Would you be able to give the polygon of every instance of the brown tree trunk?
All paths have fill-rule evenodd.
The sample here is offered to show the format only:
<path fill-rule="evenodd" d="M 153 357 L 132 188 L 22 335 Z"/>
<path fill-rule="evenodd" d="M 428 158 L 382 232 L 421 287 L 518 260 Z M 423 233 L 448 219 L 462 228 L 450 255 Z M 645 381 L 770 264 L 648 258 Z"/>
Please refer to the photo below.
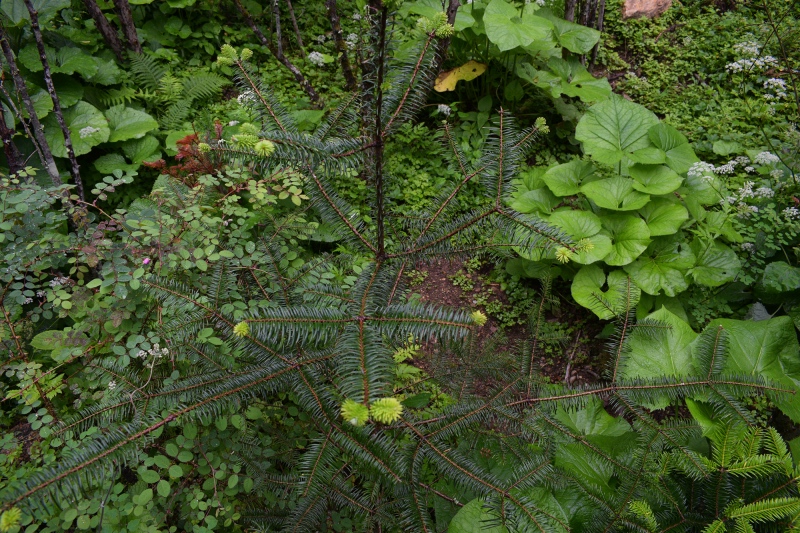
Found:
<path fill-rule="evenodd" d="M 32 30 L 36 43 L 43 69 L 43 74 L 47 90 L 53 103 L 53 110 L 64 137 L 65 146 L 70 164 L 70 172 L 76 187 L 78 195 L 81 200 L 85 200 L 83 185 L 72 143 L 70 131 L 64 119 L 59 97 L 56 92 L 52 78 L 51 69 L 46 54 L 46 50 L 38 20 L 38 14 L 33 5 L 31 0 L 23 0 L 30 15 Z"/>
<path fill-rule="evenodd" d="M 344 42 L 339 16 L 337 10 L 336 0 L 326 0 L 326 7 L 331 25 L 335 47 L 340 55 L 340 60 L 342 71 L 345 79 L 347 91 L 356 89 L 357 82 L 353 73 L 347 52 L 347 48 Z"/>
<path fill-rule="evenodd" d="M 117 34 L 117 30 L 113 27 L 97 4 L 95 0 L 82 0 L 87 11 L 90 15 L 95 23 L 95 25 L 107 45 L 113 52 L 120 61 L 124 60 L 123 46 Z"/>
<path fill-rule="evenodd" d="M 3 148 L 7 159 L 10 173 L 14 175 L 25 168 L 25 162 L 23 157 L 13 140 L 13 136 L 15 131 L 6 124 L 5 117 L 0 116 L 0 138 L 3 144 Z"/>
<path fill-rule="evenodd" d="M 118 16 L 122 30 L 128 42 L 128 48 L 135 53 L 142 54 L 142 49 L 139 41 L 128 0 L 114 0 L 115 10 Z"/>
<path fill-rule="evenodd" d="M 14 55 L 4 26 L 0 23 L 0 46 L 9 68 L 10 73 L 15 85 L 17 95 L 22 102 L 28 114 L 30 122 L 31 138 L 37 148 L 43 166 L 54 185 L 59 186 L 63 183 L 43 131 L 43 127 L 36 114 L 24 80 L 16 64 Z M 25 119 L 20 113 L 20 121 Z"/>
<path fill-rule="evenodd" d="M 438 73 L 447 57 L 447 52 L 451 41 L 451 37 L 446 37 L 448 38 L 440 39 L 437 45 L 437 53 L 434 65 L 434 72 Z M 449 0 L 447 12 L 447 19 L 449 24 L 453 25 L 455 21 L 460 4 L 460 0 Z"/>
<path fill-rule="evenodd" d="M 301 34 L 298 26 L 293 7 L 291 0 L 286 0 L 289 14 L 291 19 L 297 42 L 301 52 L 304 57 L 306 56 L 305 49 Z"/>
<path fill-rule="evenodd" d="M 565 13 L 564 17 L 566 21 L 574 22 L 575 18 L 575 14 L 577 2 L 577 0 L 566 0 L 565 5 Z"/>
<path fill-rule="evenodd" d="M 265 36 L 246 9 L 242 4 L 240 0 L 233 0 L 237 8 L 245 21 L 258 38 L 262 44 L 268 48 L 272 53 L 285 67 L 291 71 L 297 81 L 309 96 L 312 102 L 317 106 L 321 106 L 321 100 L 318 94 L 296 66 L 284 55 L 283 50 L 280 22 L 280 17 L 277 0 L 271 0 L 273 3 L 273 10 L 277 41 L 277 45 Z"/>

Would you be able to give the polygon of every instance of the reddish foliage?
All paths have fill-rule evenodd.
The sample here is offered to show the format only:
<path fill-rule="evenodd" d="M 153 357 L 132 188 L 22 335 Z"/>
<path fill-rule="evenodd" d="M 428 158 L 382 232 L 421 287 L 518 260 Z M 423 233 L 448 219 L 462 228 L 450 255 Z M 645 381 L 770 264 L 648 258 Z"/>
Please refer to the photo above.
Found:
<path fill-rule="evenodd" d="M 199 175 L 215 173 L 222 165 L 212 152 L 203 153 L 199 149 L 200 141 L 197 134 L 190 134 L 176 142 L 177 152 L 174 158 L 177 163 L 169 166 L 164 159 L 143 163 L 147 167 L 155 169 L 164 174 L 180 180 L 188 185 L 194 185 L 195 177 Z M 216 120 L 214 131 L 217 140 L 221 139 L 223 127 L 220 122 Z"/>

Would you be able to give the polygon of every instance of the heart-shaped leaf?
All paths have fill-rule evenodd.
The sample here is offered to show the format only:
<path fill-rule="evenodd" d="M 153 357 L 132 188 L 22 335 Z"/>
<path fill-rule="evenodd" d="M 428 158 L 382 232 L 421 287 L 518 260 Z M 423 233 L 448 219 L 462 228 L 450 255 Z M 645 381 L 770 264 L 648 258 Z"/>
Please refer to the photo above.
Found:
<path fill-rule="evenodd" d="M 664 198 L 654 198 L 645 206 L 639 210 L 639 214 L 643 217 L 648 227 L 651 236 L 656 236 L 671 235 L 677 232 L 681 227 L 689 218 L 689 214 L 686 208 L 675 200 Z"/>
<path fill-rule="evenodd" d="M 635 190 L 634 185 L 637 183 L 631 178 L 618 177 L 611 178 L 595 181 L 586 184 L 581 187 L 581 191 L 596 204 L 601 207 L 617 211 L 627 211 L 639 209 L 646 205 L 651 198 L 647 195 Z"/>
<path fill-rule="evenodd" d="M 581 268 L 576 275 L 571 286 L 571 293 L 576 302 L 595 313 L 600 319 L 611 319 L 635 306 L 641 295 L 640 291 L 622 270 L 614 270 L 606 277 L 602 269 L 595 265 L 588 265 Z"/>
<path fill-rule="evenodd" d="M 582 25 L 571 22 L 556 16 L 549 9 L 541 9 L 536 13 L 551 22 L 554 27 L 554 33 L 559 45 L 576 54 L 587 54 L 595 45 L 599 40 L 601 35 L 599 31 Z"/>
<path fill-rule="evenodd" d="M 709 243 L 700 239 L 695 239 L 691 244 L 691 248 L 697 259 L 696 266 L 690 271 L 696 283 L 712 287 L 717 287 L 733 280 L 741 266 L 740 262 L 734 251 L 727 246 L 717 241 Z"/>
<path fill-rule="evenodd" d="M 158 127 L 158 122 L 146 112 L 127 107 L 123 103 L 122 104 L 109 108 L 105 113 L 111 133 L 110 132 L 109 142 L 121 141 L 131 139 L 135 139 L 143 137 L 146 133 Z"/>
<path fill-rule="evenodd" d="M 644 221 L 638 217 L 627 215 L 608 215 L 603 217 L 603 229 L 601 233 L 609 237 L 612 242 L 612 249 L 605 258 L 605 262 L 610 265 L 621 266 L 631 263 L 650 245 L 650 233 Z"/>
<path fill-rule="evenodd" d="M 609 98 L 591 107 L 579 122 L 576 129 L 576 139 L 582 142 L 584 151 L 599 162 L 612 165 L 617 163 L 628 154 L 649 146 L 648 130 L 658 122 L 657 117 L 644 107 L 612 94 Z"/>
<path fill-rule="evenodd" d="M 544 18 L 528 14 L 520 14 L 516 8 L 504 0 L 492 0 L 484 11 L 483 20 L 487 38 L 502 51 L 506 51 L 519 47 L 525 47 L 538 40 L 552 40 L 553 24 Z"/>
<path fill-rule="evenodd" d="M 521 213 L 530 213 L 535 212 L 550 213 L 559 203 L 558 198 L 546 187 L 541 188 L 525 192 L 516 196 L 510 205 L 513 209 Z"/>
<path fill-rule="evenodd" d="M 578 194 L 583 183 L 586 179 L 593 175 L 595 169 L 594 165 L 590 162 L 575 159 L 567 163 L 556 166 L 548 170 L 542 177 L 543 180 L 553 193 L 558 196 L 570 196 Z"/>
<path fill-rule="evenodd" d="M 571 97 L 576 97 L 585 102 L 595 102 L 603 100 L 611 94 L 611 88 L 606 78 L 596 78 L 576 59 L 565 60 L 560 58 L 551 58 L 547 64 L 546 69 L 538 70 L 532 65 L 527 63 L 522 63 L 517 66 L 516 72 L 519 77 L 535 85 L 541 89 L 549 91 L 553 98 L 557 98 L 564 94 Z"/>
<path fill-rule="evenodd" d="M 108 140 L 110 132 L 106 119 L 100 111 L 90 104 L 84 101 L 80 101 L 74 106 L 64 111 L 64 119 L 69 129 L 75 155 L 82 155 L 87 153 L 95 146 Z M 63 135 L 54 115 L 52 114 L 44 120 L 45 128 L 45 136 L 55 157 L 67 157 L 67 152 Z"/>
<path fill-rule="evenodd" d="M 653 242 L 637 260 L 625 266 L 624 269 L 638 286 L 645 292 L 652 295 L 658 295 L 662 290 L 666 296 L 672 297 L 688 289 L 687 272 L 695 264 L 695 257 L 687 244 L 678 239 L 661 239 Z"/>
<path fill-rule="evenodd" d="M 667 166 L 661 165 L 634 164 L 629 167 L 629 172 L 635 181 L 633 187 L 638 191 L 654 195 L 662 195 L 670 193 L 676 190 L 681 186 L 683 179 L 675 172 Z"/>
<path fill-rule="evenodd" d="M 673 170 L 678 173 L 682 174 L 688 171 L 691 166 L 699 160 L 685 136 L 672 126 L 664 123 L 658 123 L 650 128 L 648 132 L 648 137 L 655 147 L 665 152 L 665 163 Z"/>
<path fill-rule="evenodd" d="M 590 264 L 603 259 L 611 250 L 612 246 L 611 240 L 607 235 L 599 234 L 602 227 L 601 219 L 596 215 L 587 211 L 565 209 L 553 213 L 548 220 L 548 224 L 559 227 L 572 237 L 574 241 L 585 240 L 587 244 L 586 249 L 573 256 L 572 260 L 580 264 Z"/>

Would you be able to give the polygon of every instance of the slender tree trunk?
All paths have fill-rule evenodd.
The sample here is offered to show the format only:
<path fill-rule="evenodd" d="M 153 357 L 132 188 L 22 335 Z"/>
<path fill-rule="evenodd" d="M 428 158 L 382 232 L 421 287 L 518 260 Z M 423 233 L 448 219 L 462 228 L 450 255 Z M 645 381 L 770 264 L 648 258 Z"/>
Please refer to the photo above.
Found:
<path fill-rule="evenodd" d="M 575 18 L 575 14 L 577 2 L 577 0 L 566 0 L 565 5 L 565 13 L 564 17 L 566 21 L 574 22 Z"/>
<path fill-rule="evenodd" d="M 434 72 L 438 73 L 442 67 L 447 57 L 447 53 L 451 40 L 451 36 L 443 39 L 440 39 L 437 45 L 437 53 L 434 64 Z M 459 0 L 449 0 L 447 12 L 447 19 L 449 24 L 453 25 L 456 18 L 458 9 L 461 5 Z"/>
<path fill-rule="evenodd" d="M 42 35 L 38 20 L 38 13 L 34 7 L 31 0 L 23 0 L 30 15 L 32 29 L 39 53 L 40 58 L 43 68 L 43 73 L 46 86 L 54 106 L 53 110 L 60 127 L 65 140 L 65 146 L 70 163 L 70 172 L 76 187 L 78 195 L 81 200 L 85 200 L 83 185 L 79 170 L 79 166 L 74 151 L 70 131 L 65 122 L 59 98 L 55 89 Z"/>
<path fill-rule="evenodd" d="M 381 122 L 384 74 L 387 22 L 388 10 L 385 6 L 381 6 L 380 13 L 378 50 L 377 51 L 378 60 L 376 86 L 374 128 L 373 144 L 375 172 L 376 206 L 377 246 L 376 261 L 380 262 L 385 259 L 385 228 L 383 178 L 383 156 L 384 150 L 382 126 Z"/>
<path fill-rule="evenodd" d="M 338 13 L 336 0 L 326 0 L 326 7 L 331 25 L 334 42 L 336 49 L 340 56 L 340 61 L 342 70 L 345 80 L 347 90 L 355 90 L 357 82 L 352 70 L 344 40 L 342 36 L 342 30 Z"/>
<path fill-rule="evenodd" d="M 35 111 L 26 87 L 25 81 L 18 69 L 5 27 L 0 23 L 0 47 L 1 47 L 15 85 L 17 95 L 22 102 L 29 117 L 33 137 L 30 139 L 37 145 L 42 164 L 55 186 L 62 185 L 62 181 L 43 131 L 43 127 Z M 24 117 L 20 116 L 20 120 L 24 120 Z"/>
<path fill-rule="evenodd" d="M 298 26 L 293 7 L 291 0 L 287 0 L 288 11 L 291 19 L 297 42 L 301 52 L 304 57 L 306 56 L 305 49 L 301 34 Z"/>
<path fill-rule="evenodd" d="M 7 104 L 16 118 L 18 118 L 26 136 L 31 140 L 33 146 L 41 161 L 46 160 L 40 149 L 38 143 L 34 140 L 35 138 L 29 124 L 25 120 L 23 114 L 14 103 L 14 100 L 6 88 L 3 77 L 0 77 L 0 91 L 6 99 Z M 13 129 L 12 131 L 12 139 L 13 137 Z"/>
<path fill-rule="evenodd" d="M 95 23 L 95 25 L 107 45 L 114 53 L 120 61 L 124 61 L 123 46 L 117 34 L 117 31 L 107 19 L 97 4 L 95 0 L 83 0 L 83 4 Z"/>
<path fill-rule="evenodd" d="M 138 37 L 132 15 L 130 5 L 127 0 L 114 0 L 115 10 L 118 16 L 122 30 L 128 42 L 128 48 L 132 51 L 138 54 L 142 54 L 142 49 L 138 39 Z"/>
<path fill-rule="evenodd" d="M 10 174 L 15 174 L 24 169 L 25 167 L 25 162 L 23 157 L 13 140 L 14 130 L 8 127 L 5 120 L 5 117 L 0 116 L 0 139 L 2 139 L 3 147 L 8 162 Z"/>
<path fill-rule="evenodd" d="M 597 20 L 596 29 L 602 33 L 604 25 L 604 16 L 606 0 L 599 0 Z M 594 67 L 597 57 L 598 49 L 600 45 L 600 40 L 595 45 L 592 50 L 590 67 Z"/>
<path fill-rule="evenodd" d="M 321 100 L 318 94 L 301 72 L 284 54 L 281 40 L 280 17 L 278 10 L 277 0 L 273 0 L 273 12 L 275 16 L 275 25 L 276 29 L 277 45 L 267 38 L 255 22 L 240 0 L 233 0 L 238 10 L 248 25 L 258 38 L 284 66 L 291 71 L 297 81 L 308 95 L 312 102 L 317 106 L 321 106 Z"/>

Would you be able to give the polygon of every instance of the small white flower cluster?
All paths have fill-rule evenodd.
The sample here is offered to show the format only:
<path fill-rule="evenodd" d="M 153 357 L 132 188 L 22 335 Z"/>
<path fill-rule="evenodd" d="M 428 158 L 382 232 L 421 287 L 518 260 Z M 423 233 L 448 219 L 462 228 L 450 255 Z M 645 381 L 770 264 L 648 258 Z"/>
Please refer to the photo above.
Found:
<path fill-rule="evenodd" d="M 324 55 L 319 52 L 314 51 L 308 54 L 308 60 L 313 64 L 322 67 L 325 63 Z"/>
<path fill-rule="evenodd" d="M 740 248 L 744 251 L 752 254 L 756 251 L 755 244 L 753 243 L 745 242 L 740 245 Z"/>
<path fill-rule="evenodd" d="M 778 62 L 776 58 L 768 55 L 759 57 L 761 53 L 761 45 L 755 41 L 745 41 L 740 43 L 735 44 L 733 48 L 737 55 L 741 56 L 741 59 L 727 65 L 726 68 L 730 73 L 736 73 L 744 71 L 755 70 L 759 71 L 764 70 L 772 66 L 777 66 Z"/>
<path fill-rule="evenodd" d="M 95 133 L 100 131 L 100 129 L 91 126 L 87 126 L 79 130 L 79 135 L 81 139 L 84 139 L 89 136 Z"/>
<path fill-rule="evenodd" d="M 25 304 L 29 304 L 33 302 L 33 299 L 30 297 L 28 297 L 24 299 L 23 303 Z"/>
<path fill-rule="evenodd" d="M 764 88 L 775 93 L 768 93 L 763 96 L 767 100 L 787 99 L 786 86 L 786 81 L 780 78 L 771 78 L 764 82 Z"/>
<path fill-rule="evenodd" d="M 536 4 L 541 7 L 544 7 L 546 4 L 546 0 L 536 0 Z"/>
<path fill-rule="evenodd" d="M 159 344 L 155 343 L 151 349 L 146 351 L 141 349 L 136 355 L 137 358 L 145 359 L 149 356 L 152 356 L 152 361 L 145 366 L 153 367 L 158 359 L 169 355 L 169 351 L 166 347 L 164 348 L 160 348 Z"/>
<path fill-rule="evenodd" d="M 756 164 L 764 165 L 768 165 L 780 162 L 780 158 L 768 151 L 764 151 L 759 153 L 754 160 Z"/>
<path fill-rule="evenodd" d="M 319 44 L 323 44 L 326 40 L 326 35 L 323 34 L 318 36 L 313 39 Z"/>
<path fill-rule="evenodd" d="M 743 203 L 739 203 L 737 207 L 738 207 L 740 217 L 748 217 L 752 214 L 760 212 L 757 206 L 750 205 Z"/>
<path fill-rule="evenodd" d="M 239 105 L 243 106 L 256 101 L 255 93 L 251 90 L 247 90 L 242 93 L 237 97 L 237 101 Z"/>
<path fill-rule="evenodd" d="M 42 298 L 46 296 L 46 292 L 42 290 L 38 291 L 37 290 L 36 295 L 37 297 Z"/>
<path fill-rule="evenodd" d="M 753 196 L 757 198 L 771 198 L 775 196 L 775 192 L 772 188 L 766 187 L 761 187 L 753 191 Z"/>
<path fill-rule="evenodd" d="M 51 288 L 55 288 L 64 285 L 71 283 L 69 278 L 59 276 L 50 281 L 49 284 Z"/>
<path fill-rule="evenodd" d="M 782 212 L 784 217 L 790 220 L 795 220 L 800 218 L 800 210 L 796 207 L 786 207 Z"/>
<path fill-rule="evenodd" d="M 761 51 L 761 46 L 758 42 L 754 41 L 745 41 L 735 44 L 733 47 L 734 51 L 739 55 L 743 57 L 755 57 L 759 55 Z"/>
<path fill-rule="evenodd" d="M 753 58 L 747 58 L 741 59 L 727 65 L 726 68 L 730 73 L 736 73 L 753 70 L 756 71 L 762 71 L 778 65 L 777 59 L 772 56 L 768 55 L 763 57 Z"/>
<path fill-rule="evenodd" d="M 737 193 L 738 193 L 740 198 L 747 198 L 754 197 L 754 193 L 752 189 L 755 183 L 751 181 L 746 181 L 743 186 L 743 187 L 738 189 Z"/>
<path fill-rule="evenodd" d="M 696 177 L 705 178 L 707 177 L 710 181 L 711 177 L 709 174 L 714 172 L 715 168 L 712 164 L 700 161 L 693 164 L 688 171 L 687 174 L 690 177 Z"/>
<path fill-rule="evenodd" d="M 734 196 L 729 196 L 720 200 L 720 204 L 723 205 L 727 204 L 732 205 L 737 202 L 737 198 Z"/>
<path fill-rule="evenodd" d="M 358 35 L 354 33 L 350 33 L 347 37 L 345 41 L 346 46 L 350 49 L 354 49 L 357 45 L 359 40 L 359 36 Z"/>
<path fill-rule="evenodd" d="M 452 110 L 447 104 L 439 104 L 437 108 L 438 112 L 443 115 L 448 116 L 451 114 Z"/>
<path fill-rule="evenodd" d="M 775 169 L 770 172 L 770 176 L 774 179 L 782 179 L 784 176 L 784 171 L 781 169 Z"/>
<path fill-rule="evenodd" d="M 228 124 L 228 126 L 232 127 L 238 125 L 240 122 L 236 120 L 231 120 Z"/>
<path fill-rule="evenodd" d="M 112 391 L 116 388 L 117 385 L 115 381 L 113 380 L 111 380 L 108 384 L 108 388 L 111 392 Z"/>
<path fill-rule="evenodd" d="M 362 18 L 361 14 L 357 13 L 354 13 L 352 17 L 352 18 L 354 21 L 358 21 L 362 20 Z"/>
<path fill-rule="evenodd" d="M 736 168 L 736 161 L 732 160 L 725 164 L 717 167 L 713 170 L 717 174 L 730 174 L 734 172 Z"/>

